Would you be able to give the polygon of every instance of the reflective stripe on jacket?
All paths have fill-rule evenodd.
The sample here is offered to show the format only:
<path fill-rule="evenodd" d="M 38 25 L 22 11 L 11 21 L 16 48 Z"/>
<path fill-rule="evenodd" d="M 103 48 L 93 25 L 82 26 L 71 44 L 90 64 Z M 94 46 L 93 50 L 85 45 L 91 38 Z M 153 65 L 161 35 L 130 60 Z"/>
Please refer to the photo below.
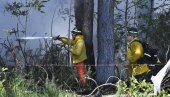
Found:
<path fill-rule="evenodd" d="M 63 37 L 61 37 L 61 40 L 63 43 L 71 45 L 72 47 L 70 50 L 70 51 L 72 55 L 73 64 L 76 64 L 81 62 L 87 59 L 86 52 L 86 50 L 83 36 L 81 35 L 76 35 L 74 40 Z"/>
<path fill-rule="evenodd" d="M 137 41 L 134 40 L 139 40 L 136 36 L 133 41 L 129 43 L 127 51 L 127 59 L 128 59 L 130 64 L 128 66 L 129 71 L 129 75 L 135 75 L 133 76 L 138 75 L 139 75 L 149 71 L 149 66 L 148 68 L 147 64 L 137 64 L 137 62 L 142 56 L 143 58 L 143 51 L 144 53 L 143 49 L 142 44 Z"/>

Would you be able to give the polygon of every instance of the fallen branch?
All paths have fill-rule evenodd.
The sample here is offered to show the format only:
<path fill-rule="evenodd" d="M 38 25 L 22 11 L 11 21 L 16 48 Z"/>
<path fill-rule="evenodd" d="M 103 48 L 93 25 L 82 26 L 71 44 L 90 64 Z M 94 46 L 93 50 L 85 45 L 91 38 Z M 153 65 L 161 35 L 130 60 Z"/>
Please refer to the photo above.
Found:
<path fill-rule="evenodd" d="M 90 94 L 86 95 L 86 97 L 90 97 L 97 89 L 101 87 L 111 85 L 112 86 L 119 87 L 117 85 L 110 83 L 107 83 L 103 84 L 95 88 Z"/>

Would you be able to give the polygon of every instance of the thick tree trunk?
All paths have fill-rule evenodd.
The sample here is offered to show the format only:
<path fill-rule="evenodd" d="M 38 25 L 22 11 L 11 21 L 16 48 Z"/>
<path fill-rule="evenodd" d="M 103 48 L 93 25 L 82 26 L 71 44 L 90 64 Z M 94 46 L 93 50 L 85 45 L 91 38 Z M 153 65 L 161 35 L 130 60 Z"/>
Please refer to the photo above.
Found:
<path fill-rule="evenodd" d="M 86 48 L 87 58 L 86 63 L 89 67 L 90 66 L 92 73 L 93 75 L 95 72 L 95 61 L 93 47 L 93 16 L 94 8 L 94 4 L 93 0 L 84 0 L 84 13 L 83 26 L 82 31 L 85 38 L 85 42 Z M 93 77 L 96 75 L 91 76 Z"/>
<path fill-rule="evenodd" d="M 90 66 L 92 73 L 93 75 L 95 72 L 95 61 L 93 47 L 93 38 L 92 40 L 93 36 L 93 19 L 94 5 L 94 1 L 92 0 L 75 0 L 75 11 L 76 27 L 80 30 L 81 30 L 85 38 L 86 51 L 87 55 L 86 65 Z M 96 75 L 91 76 L 93 77 Z"/>
<path fill-rule="evenodd" d="M 77 26 L 78 30 L 81 30 L 82 31 L 83 26 L 82 28 L 83 23 L 84 11 L 84 0 L 74 0 L 74 8 L 75 14 L 76 28 Z"/>
<path fill-rule="evenodd" d="M 115 70 L 114 57 L 114 32 L 113 28 L 114 10 L 113 0 L 98 0 L 98 31 L 97 35 L 98 43 L 98 55 L 97 66 L 97 70 L 96 79 L 99 84 L 104 84 L 110 76 L 114 76 L 115 75 L 114 68 Z M 114 81 L 113 78 L 109 80 L 109 82 L 113 82 Z"/>

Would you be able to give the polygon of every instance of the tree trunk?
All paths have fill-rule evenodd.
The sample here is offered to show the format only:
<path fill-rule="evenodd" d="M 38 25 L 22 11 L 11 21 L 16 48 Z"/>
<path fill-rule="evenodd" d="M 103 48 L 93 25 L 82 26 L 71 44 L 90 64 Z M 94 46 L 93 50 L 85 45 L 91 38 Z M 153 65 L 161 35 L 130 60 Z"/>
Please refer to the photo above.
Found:
<path fill-rule="evenodd" d="M 83 22 L 84 10 L 83 6 L 84 8 L 84 0 L 75 0 L 74 3 L 75 19 L 76 23 L 76 25 L 77 29 L 82 31 L 82 30 L 83 26 L 82 28 Z"/>
<path fill-rule="evenodd" d="M 87 58 L 86 62 L 85 62 L 87 66 L 90 66 L 92 73 L 93 74 L 95 74 L 95 61 L 93 47 L 93 19 L 94 5 L 94 1 L 92 0 L 75 0 L 75 11 L 76 27 L 80 30 L 81 30 L 85 38 L 85 44 L 86 48 Z M 95 75 L 91 76 L 94 78 Z"/>
<path fill-rule="evenodd" d="M 114 32 L 113 27 L 114 21 L 113 23 L 114 15 L 114 5 L 113 0 L 98 0 L 98 27 L 97 31 L 98 47 L 98 52 L 97 69 L 96 79 L 99 85 L 100 84 L 104 84 L 110 76 L 114 76 L 115 75 L 114 68 L 115 70 L 114 57 Z M 112 77 L 109 81 L 109 82 L 113 82 L 114 80 Z"/>
<path fill-rule="evenodd" d="M 92 73 L 93 74 L 95 74 L 95 61 L 93 47 L 93 16 L 94 8 L 94 4 L 93 0 L 84 0 L 84 13 L 83 26 L 82 31 L 85 38 L 85 42 L 86 48 L 87 58 L 86 63 L 89 67 L 90 66 Z M 93 77 L 96 75 L 91 76 Z"/>

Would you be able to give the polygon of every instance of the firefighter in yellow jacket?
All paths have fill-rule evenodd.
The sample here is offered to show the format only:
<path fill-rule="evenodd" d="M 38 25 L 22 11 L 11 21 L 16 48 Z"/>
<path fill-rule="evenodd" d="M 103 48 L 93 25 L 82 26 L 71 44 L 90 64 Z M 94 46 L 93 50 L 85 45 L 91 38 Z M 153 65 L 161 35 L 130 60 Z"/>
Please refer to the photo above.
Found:
<path fill-rule="evenodd" d="M 139 40 L 140 39 L 136 36 L 138 35 L 137 29 L 132 27 L 128 32 L 127 39 L 128 43 L 127 54 L 127 58 L 129 62 L 128 67 L 128 72 L 129 76 L 133 76 L 139 80 L 142 79 L 140 80 L 147 78 L 147 73 L 148 75 L 150 70 L 149 67 L 146 65 L 148 64 L 139 64 L 137 63 L 139 59 L 143 57 L 144 53 L 143 48 L 141 43 L 135 40 Z"/>
<path fill-rule="evenodd" d="M 77 29 L 72 29 L 74 30 L 70 33 L 72 33 L 72 38 L 74 39 L 69 39 L 64 37 L 56 36 L 58 37 L 53 37 L 54 40 L 59 40 L 65 44 L 68 44 L 72 46 L 72 48 L 68 50 L 71 52 L 72 56 L 72 60 L 73 64 L 77 65 L 76 66 L 78 78 L 84 88 L 85 87 L 87 86 L 87 80 L 85 78 L 86 70 L 84 62 L 87 58 L 86 54 L 86 50 L 84 40 L 84 38 L 80 30 L 79 32 Z"/>

